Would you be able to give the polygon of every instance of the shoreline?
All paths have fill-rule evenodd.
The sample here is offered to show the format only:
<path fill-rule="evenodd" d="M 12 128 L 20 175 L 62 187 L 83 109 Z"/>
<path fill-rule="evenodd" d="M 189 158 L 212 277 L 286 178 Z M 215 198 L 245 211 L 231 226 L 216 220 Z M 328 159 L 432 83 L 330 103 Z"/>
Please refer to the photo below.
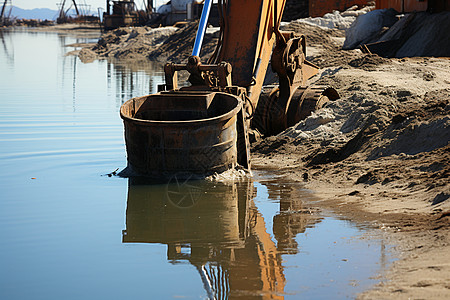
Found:
<path fill-rule="evenodd" d="M 280 171 L 280 160 L 273 159 L 273 165 L 264 164 L 264 166 L 258 165 L 258 161 L 264 158 L 257 156 L 254 168 L 271 172 L 291 180 L 303 182 L 305 188 L 313 192 L 315 199 L 313 203 L 308 202 L 309 206 L 327 210 L 359 224 L 368 224 L 377 230 L 381 230 L 392 248 L 394 261 L 389 264 L 377 278 L 378 283 L 358 295 L 355 299 L 447 299 L 450 295 L 450 266 L 446 258 L 450 252 L 450 240 L 449 236 L 450 222 L 450 215 L 448 211 L 436 213 L 418 212 L 401 213 L 397 212 L 387 213 L 380 209 L 366 209 L 371 204 L 380 200 L 378 197 L 368 200 L 361 196 L 356 199 L 348 194 L 355 190 L 351 183 L 346 187 L 335 187 L 330 190 L 330 183 L 316 180 L 305 183 L 303 179 L 303 173 L 294 171 L 285 165 L 286 169 Z M 383 204 L 389 207 L 389 200 L 384 199 Z"/>

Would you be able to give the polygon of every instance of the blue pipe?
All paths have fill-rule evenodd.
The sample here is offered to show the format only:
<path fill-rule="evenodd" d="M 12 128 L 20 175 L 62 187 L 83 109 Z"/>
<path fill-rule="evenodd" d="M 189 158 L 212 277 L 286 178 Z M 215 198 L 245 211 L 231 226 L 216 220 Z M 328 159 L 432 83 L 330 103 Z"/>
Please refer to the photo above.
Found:
<path fill-rule="evenodd" d="M 194 47 L 192 54 L 194 56 L 199 56 L 203 40 L 204 35 L 206 30 L 206 27 L 209 16 L 212 0 L 205 0 L 205 1 L 202 12 L 201 17 L 199 24 L 199 26 L 196 37 Z"/>

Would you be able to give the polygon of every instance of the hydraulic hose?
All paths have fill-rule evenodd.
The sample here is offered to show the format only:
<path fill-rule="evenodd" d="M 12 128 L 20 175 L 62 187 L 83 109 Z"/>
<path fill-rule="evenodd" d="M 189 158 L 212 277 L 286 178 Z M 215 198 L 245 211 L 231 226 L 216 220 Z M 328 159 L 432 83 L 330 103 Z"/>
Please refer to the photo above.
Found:
<path fill-rule="evenodd" d="M 212 2 L 212 0 L 205 0 L 205 1 L 202 12 L 201 17 L 199 24 L 199 26 L 196 37 L 194 47 L 192 54 L 194 56 L 199 56 L 203 40 L 204 35 L 206 30 L 207 23 L 209 16 L 210 11 Z"/>

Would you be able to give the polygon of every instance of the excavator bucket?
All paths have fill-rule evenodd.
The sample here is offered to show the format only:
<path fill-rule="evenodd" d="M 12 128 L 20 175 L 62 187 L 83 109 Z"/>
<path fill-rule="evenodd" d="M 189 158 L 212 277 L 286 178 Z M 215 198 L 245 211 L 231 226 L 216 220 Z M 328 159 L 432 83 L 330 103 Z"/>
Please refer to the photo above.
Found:
<path fill-rule="evenodd" d="M 158 178 L 169 178 L 175 175 L 179 177 L 202 177 L 228 170 L 237 166 L 238 162 L 238 133 L 242 124 L 242 118 L 239 114 L 242 110 L 242 101 L 236 96 L 219 92 L 203 92 L 169 91 L 131 99 L 122 105 L 120 112 L 125 128 L 125 138 L 128 157 L 128 175 L 143 175 Z"/>

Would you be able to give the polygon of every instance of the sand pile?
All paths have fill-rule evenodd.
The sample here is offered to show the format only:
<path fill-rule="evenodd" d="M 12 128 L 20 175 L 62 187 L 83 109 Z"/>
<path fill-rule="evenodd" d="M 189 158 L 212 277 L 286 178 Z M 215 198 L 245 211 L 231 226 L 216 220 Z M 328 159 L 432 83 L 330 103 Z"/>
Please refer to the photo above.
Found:
<path fill-rule="evenodd" d="M 192 54 L 193 47 L 195 42 L 196 33 L 198 28 L 198 22 L 188 23 L 188 24 L 172 35 L 159 47 L 147 55 L 149 59 L 164 62 L 171 61 L 169 62 L 179 63 L 186 62 L 188 57 Z M 219 34 L 217 30 L 211 30 L 207 29 L 204 36 L 200 56 L 203 62 L 207 60 L 213 52 L 216 46 Z"/>
<path fill-rule="evenodd" d="M 84 62 L 89 62 L 96 59 L 109 58 L 114 58 L 124 60 L 150 60 L 163 62 L 170 61 L 177 63 L 185 61 L 191 54 L 195 39 L 196 32 L 198 24 L 194 22 L 188 24 L 181 28 L 173 27 L 164 27 L 160 28 L 142 27 L 131 28 L 125 27 L 108 32 L 101 37 L 97 44 L 92 47 L 82 49 L 79 54 L 80 59 Z M 211 54 L 215 47 L 217 39 L 217 34 L 208 31 L 204 38 L 203 46 L 201 54 L 203 58 L 207 57 Z"/>
<path fill-rule="evenodd" d="M 369 70 L 378 65 L 388 61 L 385 59 L 376 55 L 368 55 L 363 53 L 358 49 L 354 50 L 342 51 L 342 44 L 345 39 L 345 31 L 336 29 L 330 29 L 299 22 L 292 22 L 283 26 L 282 30 L 294 31 L 300 34 L 306 35 L 307 46 L 306 49 L 307 59 L 321 68 L 338 67 L 355 67 Z M 335 72 L 331 69 L 325 69 L 326 72 Z"/>
<path fill-rule="evenodd" d="M 341 30 L 349 28 L 359 15 L 363 15 L 369 12 L 375 8 L 374 6 L 368 6 L 358 10 L 358 6 L 355 5 L 343 12 L 335 11 L 326 14 L 322 17 L 311 17 L 299 19 L 291 22 L 292 23 L 302 23 L 310 25 L 318 26 L 323 28 L 334 29 L 341 29 Z"/>
<path fill-rule="evenodd" d="M 81 50 L 79 56 L 82 61 L 92 60 L 98 58 L 104 58 L 111 57 L 115 58 L 141 60 L 147 59 L 148 53 L 150 53 L 162 45 L 167 39 L 170 36 L 176 32 L 178 28 L 172 27 L 156 28 L 154 29 L 146 27 L 136 27 L 134 28 L 124 27 L 105 33 L 94 47 L 90 48 L 85 48 Z"/>

